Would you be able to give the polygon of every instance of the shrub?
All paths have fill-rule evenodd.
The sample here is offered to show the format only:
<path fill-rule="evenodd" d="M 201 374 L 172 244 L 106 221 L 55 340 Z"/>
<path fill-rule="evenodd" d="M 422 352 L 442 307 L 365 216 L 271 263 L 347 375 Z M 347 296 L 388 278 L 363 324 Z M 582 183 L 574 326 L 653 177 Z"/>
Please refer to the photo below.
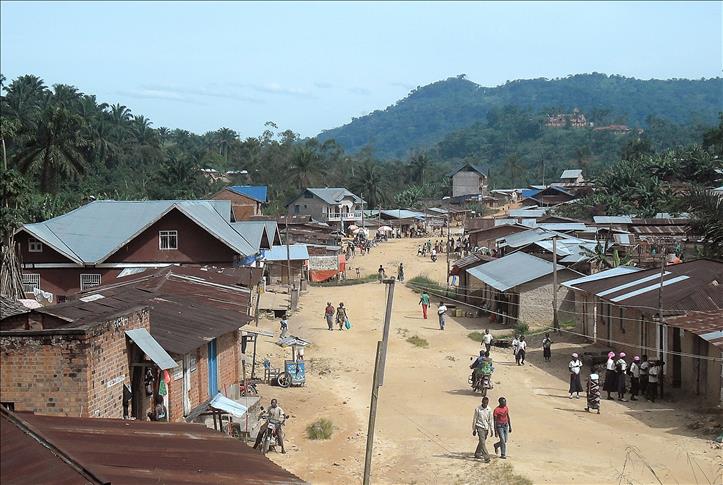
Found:
<path fill-rule="evenodd" d="M 483 338 L 483 333 L 476 331 L 474 331 L 468 334 L 468 338 L 469 338 L 476 342 L 482 342 Z"/>
<path fill-rule="evenodd" d="M 406 339 L 406 340 L 413 345 L 423 348 L 428 348 L 429 344 L 427 340 L 416 335 L 413 336 Z"/>
<path fill-rule="evenodd" d="M 529 331 L 529 327 L 527 323 L 520 321 L 518 321 L 515 325 L 515 330 L 516 334 L 521 335 L 526 335 Z"/>
<path fill-rule="evenodd" d="M 333 433 L 333 422 L 325 418 L 320 418 L 315 421 L 307 426 L 306 430 L 307 436 L 310 440 L 325 440 L 330 439 Z"/>

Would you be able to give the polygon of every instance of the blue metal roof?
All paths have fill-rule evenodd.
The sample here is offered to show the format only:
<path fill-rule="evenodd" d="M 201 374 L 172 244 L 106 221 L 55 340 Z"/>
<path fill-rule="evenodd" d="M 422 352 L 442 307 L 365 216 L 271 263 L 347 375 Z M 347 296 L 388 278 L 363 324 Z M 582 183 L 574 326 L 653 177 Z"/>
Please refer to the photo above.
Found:
<path fill-rule="evenodd" d="M 533 197 L 542 190 L 538 189 L 523 189 L 521 192 L 521 196 L 524 198 L 529 198 Z"/>
<path fill-rule="evenodd" d="M 287 261 L 287 253 L 285 245 L 280 245 L 278 246 L 274 246 L 269 250 L 264 252 L 264 259 L 267 261 Z M 308 260 L 309 256 L 306 244 L 294 244 L 289 246 L 289 260 Z"/>
<path fill-rule="evenodd" d="M 259 202 L 264 203 L 268 202 L 268 193 L 267 186 L 236 185 L 227 187 L 227 189 L 232 191 L 236 193 L 250 198 Z"/>

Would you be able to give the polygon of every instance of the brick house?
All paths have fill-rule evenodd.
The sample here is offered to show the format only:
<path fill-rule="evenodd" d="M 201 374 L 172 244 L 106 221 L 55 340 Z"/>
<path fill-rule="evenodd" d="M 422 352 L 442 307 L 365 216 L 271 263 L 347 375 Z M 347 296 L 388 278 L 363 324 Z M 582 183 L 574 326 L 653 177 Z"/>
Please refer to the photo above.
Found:
<path fill-rule="evenodd" d="M 360 222 L 362 218 L 363 199 L 344 188 L 308 188 L 286 204 L 288 216 L 310 216 L 313 220 L 326 223 L 335 227 L 342 227 Z"/>
<path fill-rule="evenodd" d="M 255 226 L 233 223 L 230 200 L 209 201 L 95 201 L 61 216 L 39 223 L 23 225 L 15 234 L 23 269 L 23 281 L 27 293 L 37 289 L 52 293 L 61 302 L 70 294 L 112 281 L 118 276 L 144 268 L 157 268 L 172 265 L 209 265 L 229 267 L 254 264 L 262 249 L 271 247 L 276 236 L 267 234 L 263 237 L 246 237 L 246 231 L 260 232 Z"/>
<path fill-rule="evenodd" d="M 166 400 L 171 421 L 180 421 L 195 407 L 220 392 L 228 396 L 238 395 L 238 385 L 242 378 L 241 371 L 242 336 L 239 329 L 251 320 L 251 290 L 241 286 L 251 270 L 259 280 L 261 270 L 256 268 L 199 268 L 174 266 L 145 272 L 118 279 L 112 284 L 94 288 L 82 293 L 82 298 L 117 299 L 147 306 L 150 314 L 150 333 L 175 362 L 173 369 L 169 371 L 168 396 Z"/>
<path fill-rule="evenodd" d="M 466 269 L 468 285 L 466 297 L 470 303 L 486 308 L 490 312 L 491 318 L 506 324 L 516 324 L 519 320 L 531 326 L 550 324 L 553 320 L 553 263 L 522 252 L 516 252 L 503 257 Z M 570 313 L 573 309 L 568 296 L 569 289 L 561 287 L 558 291 L 558 315 L 561 322 L 572 318 Z M 558 284 L 574 278 L 578 274 L 558 264 Z"/>
<path fill-rule="evenodd" d="M 575 332 L 587 336 L 590 340 L 606 345 L 618 351 L 625 351 L 629 356 L 646 354 L 651 358 L 664 360 L 665 384 L 702 397 L 706 402 L 717 404 L 722 400 L 723 370 L 721 363 L 723 340 L 723 263 L 711 260 L 701 259 L 696 261 L 666 266 L 661 280 L 661 268 L 644 270 L 621 267 L 562 283 L 573 292 L 571 296 L 575 305 Z M 662 301 L 664 322 L 660 322 L 658 315 L 659 301 Z"/>
<path fill-rule="evenodd" d="M 456 197 L 468 195 L 487 195 L 488 191 L 488 175 L 484 168 L 478 165 L 474 165 L 470 163 L 466 163 L 460 167 L 451 171 L 446 175 L 452 179 L 452 197 Z"/>
<path fill-rule="evenodd" d="M 262 213 L 262 208 L 268 201 L 268 191 L 267 186 L 235 185 L 237 186 L 228 186 L 215 193 L 211 198 L 215 200 L 227 200 L 231 201 L 231 208 L 235 221 L 247 220 L 255 216 L 260 216 Z"/>
<path fill-rule="evenodd" d="M 175 363 L 149 335 L 149 309 L 144 305 L 114 300 L 106 306 L 90 301 L 78 301 L 16 313 L 0 319 L 0 401 L 19 411 L 29 411 L 50 415 L 120 418 L 124 416 L 123 402 L 125 386 L 139 399 L 133 414 L 143 416 L 150 405 L 149 399 L 144 399 L 143 381 L 134 377 L 134 369 L 170 369 Z M 148 354 L 153 360 L 144 359 L 144 354 Z"/>

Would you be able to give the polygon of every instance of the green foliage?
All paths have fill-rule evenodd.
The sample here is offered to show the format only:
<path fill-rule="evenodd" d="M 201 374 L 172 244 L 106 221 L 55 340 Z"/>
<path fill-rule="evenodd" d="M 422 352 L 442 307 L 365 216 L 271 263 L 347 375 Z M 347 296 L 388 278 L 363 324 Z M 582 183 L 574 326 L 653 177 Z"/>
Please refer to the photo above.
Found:
<path fill-rule="evenodd" d="M 627 124 L 633 127 L 654 128 L 648 117 L 666 120 L 670 125 L 711 125 L 717 120 L 723 86 L 723 78 L 703 80 L 641 80 L 620 76 L 594 73 L 576 75 L 550 80 L 544 78 L 512 81 L 496 87 L 482 87 L 468 80 L 462 75 L 414 89 L 408 96 L 383 110 L 377 110 L 366 116 L 354 119 L 349 124 L 322 132 L 319 136 L 320 140 L 334 140 L 351 153 L 356 153 L 372 143 L 377 156 L 386 159 L 406 157 L 411 151 L 432 147 L 457 131 L 488 120 L 488 113 L 509 105 L 533 112 L 568 112 L 577 107 L 597 126 L 612 124 Z M 534 139 L 539 126 L 531 119 L 529 124 L 520 131 Z"/>
<path fill-rule="evenodd" d="M 529 326 L 526 322 L 519 321 L 514 325 L 515 333 L 515 334 L 520 335 L 527 335 L 529 332 Z"/>
<path fill-rule="evenodd" d="M 432 292 L 438 294 L 446 291 L 446 288 L 441 284 L 425 276 L 418 275 L 411 278 L 406 281 L 406 285 L 416 292 L 420 293 L 424 290 L 430 291 L 430 297 Z"/>
<path fill-rule="evenodd" d="M 704 245 L 704 255 L 716 258 L 723 258 L 723 197 L 701 188 L 695 188 L 691 193 L 687 199 L 690 211 L 693 215 L 690 223 L 690 227 L 692 234 L 702 237 Z"/>
<path fill-rule="evenodd" d="M 474 331 L 467 335 L 470 339 L 476 342 L 482 342 L 484 334 L 482 332 Z"/>
<path fill-rule="evenodd" d="M 333 433 L 333 424 L 331 420 L 324 418 L 320 418 L 315 421 L 307 426 L 306 431 L 308 439 L 313 440 L 327 440 L 331 438 Z"/>
<path fill-rule="evenodd" d="M 409 337 L 405 340 L 409 343 L 417 347 L 424 348 L 428 348 L 429 344 L 427 340 L 423 338 L 416 335 Z"/>

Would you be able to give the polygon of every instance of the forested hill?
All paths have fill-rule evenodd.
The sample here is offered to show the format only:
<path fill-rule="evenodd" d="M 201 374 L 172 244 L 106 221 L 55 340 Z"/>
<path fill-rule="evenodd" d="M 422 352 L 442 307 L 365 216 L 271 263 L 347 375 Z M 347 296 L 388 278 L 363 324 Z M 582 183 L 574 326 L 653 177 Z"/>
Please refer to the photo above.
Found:
<path fill-rule="evenodd" d="M 371 147 L 375 156 L 383 158 L 406 158 L 411 150 L 430 147 L 452 132 L 484 121 L 490 109 L 511 105 L 537 112 L 568 112 L 576 107 L 596 124 L 620 123 L 635 127 L 646 127 L 649 115 L 679 124 L 697 124 L 714 125 L 723 106 L 723 78 L 700 80 L 677 79 L 669 80 L 641 80 L 619 76 L 594 73 L 575 75 L 560 79 L 537 79 L 512 81 L 497 87 L 482 87 L 468 80 L 462 75 L 415 89 L 407 96 L 393 105 L 360 118 L 355 118 L 348 124 L 322 132 L 318 137 L 322 141 L 333 139 L 349 152 L 357 152 L 367 146 Z"/>

